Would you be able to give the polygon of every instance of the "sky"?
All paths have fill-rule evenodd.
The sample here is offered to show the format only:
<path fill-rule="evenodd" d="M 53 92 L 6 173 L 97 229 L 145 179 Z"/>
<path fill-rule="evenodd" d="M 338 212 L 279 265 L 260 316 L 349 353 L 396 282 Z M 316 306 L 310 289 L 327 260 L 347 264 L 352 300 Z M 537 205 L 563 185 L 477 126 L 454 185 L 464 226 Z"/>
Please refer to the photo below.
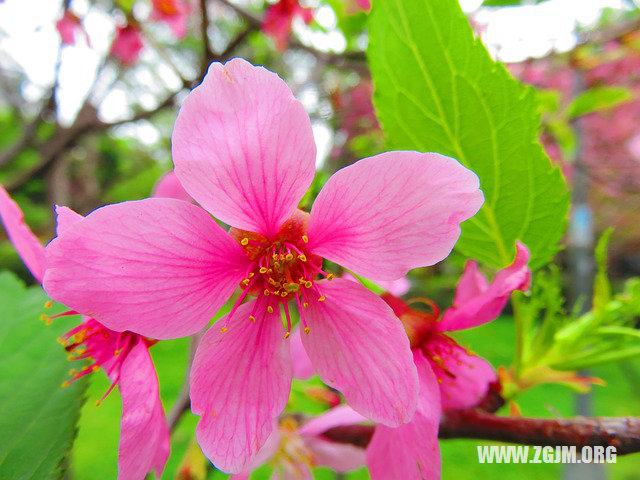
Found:
<path fill-rule="evenodd" d="M 463 10 L 474 15 L 477 22 L 485 26 L 483 38 L 493 56 L 507 62 L 516 62 L 531 57 L 544 56 L 553 50 L 564 51 L 571 49 L 576 43 L 575 31 L 576 25 L 586 26 L 594 23 L 606 7 L 621 8 L 625 0 L 550 0 L 538 5 L 494 9 L 478 8 L 483 0 L 460 0 Z M 24 70 L 30 80 L 21 93 L 27 98 L 35 100 L 41 97 L 53 80 L 59 41 L 54 25 L 61 11 L 61 0 L 5 0 L 0 6 L 0 66 L 6 73 L 17 68 Z M 90 46 L 81 38 L 75 46 L 63 48 L 61 57 L 59 103 L 62 123 L 70 123 L 93 83 L 98 66 L 109 47 L 114 28 L 113 19 L 90 7 L 88 0 L 72 0 L 73 9 L 83 19 L 85 27 L 90 36 Z M 339 52 L 345 48 L 345 42 L 340 33 L 331 30 L 335 25 L 335 16 L 329 7 L 317 10 L 316 19 L 328 32 L 311 32 L 305 25 L 297 24 L 294 29 L 303 42 L 307 42 L 319 49 Z M 135 97 L 147 108 L 152 108 L 159 89 L 176 87 L 181 80 L 166 65 L 160 67 L 159 74 L 153 75 L 143 70 L 136 74 L 136 80 L 146 86 L 149 92 Z M 101 118 L 107 122 L 128 116 L 128 96 L 132 93 L 123 88 L 114 88 L 100 112 Z M 319 159 L 328 153 L 328 149 L 321 146 L 330 142 L 327 129 L 321 122 L 314 125 L 320 146 Z M 151 49 L 146 49 L 141 61 L 153 65 L 160 63 Z M 157 136 L 148 125 L 142 124 L 142 137 L 152 143 Z M 149 8 L 139 1 L 137 16 L 143 19 L 149 12 Z M 311 5 L 318 0 L 309 0 Z M 304 72 L 298 72 L 304 78 Z"/>

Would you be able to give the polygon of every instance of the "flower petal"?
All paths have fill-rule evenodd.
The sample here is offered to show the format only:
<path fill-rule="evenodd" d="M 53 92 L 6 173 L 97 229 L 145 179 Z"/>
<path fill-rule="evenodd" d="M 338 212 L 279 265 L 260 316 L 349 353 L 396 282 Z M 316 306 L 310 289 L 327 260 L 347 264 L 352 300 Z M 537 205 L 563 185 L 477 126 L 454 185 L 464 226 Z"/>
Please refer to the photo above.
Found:
<path fill-rule="evenodd" d="M 460 223 L 475 214 L 483 203 L 483 195 L 479 189 L 477 176 L 453 159 L 437 154 L 402 151 L 386 153 L 362 160 L 339 171 L 330 178 L 319 194 L 311 210 L 309 233 L 309 250 L 371 279 L 392 280 L 400 278 L 412 268 L 431 265 L 444 259 L 451 251 L 460 234 Z"/>
<path fill-rule="evenodd" d="M 347 402 L 357 411 L 371 420 L 393 426 L 407 422 L 413 415 L 417 399 L 418 383 L 407 336 L 400 321 L 384 301 L 358 283 L 342 279 L 319 282 L 318 289 L 327 297 L 325 301 L 319 302 L 312 297 L 308 308 L 303 311 L 311 333 L 302 335 L 302 341 L 319 376 L 327 384 L 341 391 Z"/>
<path fill-rule="evenodd" d="M 280 446 L 282 435 L 275 422 L 274 423 L 274 430 L 260 449 L 253 459 L 250 466 L 247 469 L 240 473 L 231 475 L 229 480 L 248 480 L 252 471 L 258 468 L 269 461 L 277 452 Z"/>
<path fill-rule="evenodd" d="M 386 291 L 390 293 L 395 296 L 400 296 L 404 295 L 410 291 L 411 285 L 408 277 L 404 276 L 396 280 L 384 280 L 374 281 L 378 286 L 382 287 Z"/>
<path fill-rule="evenodd" d="M 222 319 L 205 334 L 198 348 L 191 373 L 191 405 L 193 413 L 201 416 L 196 432 L 199 444 L 207 457 L 220 469 L 227 472 L 238 473 L 248 468 L 274 429 L 274 421 L 286 405 L 291 387 L 292 371 L 289 351 L 279 313 L 268 314 L 266 297 L 259 298 L 241 306 L 227 325 L 228 331 L 222 333 L 218 325 L 224 324 L 226 317 Z M 253 324 L 247 319 L 252 313 L 257 321 Z"/>
<path fill-rule="evenodd" d="M 193 202 L 192 198 L 186 191 L 180 182 L 174 171 L 171 171 L 164 174 L 156 183 L 154 187 L 152 196 L 158 198 L 172 198 L 189 202 Z"/>
<path fill-rule="evenodd" d="M 478 269 L 478 263 L 474 260 L 468 260 L 465 265 L 465 268 L 457 286 L 454 301 L 454 305 L 460 305 L 487 290 L 488 288 L 488 284 L 486 278 Z"/>
<path fill-rule="evenodd" d="M 314 177 L 316 150 L 309 117 L 283 80 L 274 73 L 238 58 L 224 64 L 213 62 L 201 85 L 192 91 L 186 99 L 176 121 L 172 138 L 172 148 L 176 174 L 187 191 L 197 202 L 219 219 L 235 227 L 268 235 L 275 234 L 282 223 L 291 215 Z"/>
<path fill-rule="evenodd" d="M 431 367 L 439 382 L 442 408 L 444 410 L 468 408 L 476 406 L 486 394 L 489 388 L 489 384 L 497 380 L 497 374 L 491 365 L 484 359 L 468 352 L 453 340 L 443 335 L 434 335 L 429 344 L 429 351 L 432 356 L 429 360 Z M 434 361 L 433 357 L 438 358 L 438 362 Z"/>
<path fill-rule="evenodd" d="M 119 384 L 122 400 L 121 434 L 118 458 L 119 480 L 142 480 L 153 468 L 157 477 L 161 476 L 170 450 L 169 433 L 161 401 L 159 397 L 158 378 L 147 347 L 141 338 L 128 353 L 121 366 Z"/>
<path fill-rule="evenodd" d="M 315 370 L 303 345 L 299 326 L 296 326 L 292 331 L 289 340 L 290 350 L 291 354 L 294 378 L 305 380 L 310 378 L 315 374 Z"/>
<path fill-rule="evenodd" d="M 315 462 L 319 465 L 328 467 L 339 472 L 346 472 L 363 466 L 366 462 L 366 454 L 365 449 L 346 443 L 340 443 L 326 440 L 316 437 L 306 439 L 305 444 L 313 454 Z"/>
<path fill-rule="evenodd" d="M 435 377 L 422 353 L 417 350 L 414 355 L 420 381 L 420 395 L 415 415 L 410 422 L 397 428 L 391 428 L 381 425 L 376 426 L 373 437 L 367 448 L 367 462 L 372 480 L 388 480 L 392 479 L 415 480 L 440 480 L 441 461 L 438 440 L 438 434 L 440 413 L 438 385 Z"/>
<path fill-rule="evenodd" d="M 55 205 L 56 219 L 56 234 L 59 235 L 71 226 L 84 218 L 84 217 L 73 210 L 65 206 Z"/>
<path fill-rule="evenodd" d="M 324 413 L 312 419 L 298 429 L 297 433 L 301 435 L 310 436 L 317 436 L 334 427 L 358 424 L 364 422 L 368 422 L 368 419 L 357 412 L 347 405 L 341 405 L 331 409 Z"/>
<path fill-rule="evenodd" d="M 7 191 L 0 184 L 0 217 L 3 223 L 8 236 L 22 260 L 37 281 L 41 284 L 46 270 L 46 258 L 44 246 L 42 244 L 25 223 L 23 214 L 16 202 L 11 199 Z"/>
<path fill-rule="evenodd" d="M 225 302 L 244 277 L 249 261 L 238 243 L 223 231 L 204 210 L 188 203 L 172 199 L 146 199 L 102 207 L 67 229 L 47 246 L 49 267 L 44 282 L 45 288 L 51 297 L 77 311 L 91 316 L 110 329 L 118 331 L 128 330 L 150 337 L 164 339 L 190 335 L 203 328 L 213 315 Z"/>
<path fill-rule="evenodd" d="M 529 258 L 529 251 L 524 244 L 516 242 L 516 256 L 512 264 L 498 273 L 492 283 L 482 291 L 479 290 L 481 283 L 474 287 L 469 288 L 469 277 L 479 275 L 474 272 L 474 264 L 468 265 L 461 280 L 462 292 L 460 285 L 453 306 L 445 311 L 442 319 L 437 325 L 438 331 L 448 331 L 465 329 L 475 327 L 493 320 L 498 316 L 506 304 L 513 291 L 518 290 L 524 291 L 529 288 L 531 273 L 527 265 Z M 475 294 L 471 293 L 475 290 Z"/>

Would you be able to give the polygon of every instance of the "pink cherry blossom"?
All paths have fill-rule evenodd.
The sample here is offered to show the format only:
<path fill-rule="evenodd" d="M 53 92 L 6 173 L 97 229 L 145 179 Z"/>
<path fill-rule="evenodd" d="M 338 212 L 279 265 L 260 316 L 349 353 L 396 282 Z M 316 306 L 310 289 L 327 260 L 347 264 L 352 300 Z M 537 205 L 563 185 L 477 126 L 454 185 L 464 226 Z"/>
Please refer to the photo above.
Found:
<path fill-rule="evenodd" d="M 347 0 L 347 4 L 346 11 L 351 14 L 356 13 L 362 11 L 368 12 L 371 8 L 371 0 Z"/>
<path fill-rule="evenodd" d="M 65 9 L 63 16 L 56 23 L 56 28 L 61 38 L 62 45 L 74 45 L 75 43 L 76 35 L 80 32 L 84 34 L 87 43 L 89 43 L 89 39 L 83 28 L 79 18 L 69 10 Z"/>
<path fill-rule="evenodd" d="M 477 212 L 483 201 L 476 176 L 450 157 L 414 152 L 391 152 L 364 159 L 332 175 L 318 196 L 309 215 L 295 208 L 313 180 L 316 151 L 309 116 L 278 75 L 237 58 L 224 64 L 213 63 L 202 84 L 190 93 L 180 110 L 171 139 L 176 173 L 185 189 L 202 208 L 181 200 L 155 198 L 100 207 L 49 244 L 45 286 L 51 297 L 78 311 L 86 312 L 114 331 L 128 330 L 152 338 L 164 339 L 190 335 L 202 329 L 239 286 L 243 290 L 231 312 L 205 334 L 196 353 L 191 374 L 191 408 L 201 418 L 196 431 L 200 447 L 219 469 L 236 473 L 247 468 L 273 431 L 273 423 L 287 403 L 292 376 L 289 337 L 291 329 L 290 304 L 297 308 L 305 335 L 301 341 L 322 381 L 344 393 L 346 401 L 362 416 L 395 427 L 412 419 L 417 399 L 417 375 L 403 326 L 383 300 L 357 283 L 335 278 L 322 268 L 323 258 L 340 264 L 358 274 L 386 280 L 400 279 L 409 269 L 435 263 L 448 256 L 460 233 L 460 223 Z M 234 226 L 228 234 L 210 217 Z M 285 334 L 281 320 L 281 309 L 289 325 Z"/>
<path fill-rule="evenodd" d="M 411 422 L 396 428 L 377 426 L 367 450 L 367 462 L 373 480 L 384 480 L 393 478 L 412 479 L 440 479 L 440 457 L 437 437 L 440 411 L 473 407 L 486 395 L 490 384 L 497 379 L 496 373 L 489 363 L 460 346 L 444 332 L 474 327 L 492 320 L 499 316 L 513 290 L 527 290 L 530 280 L 530 272 L 527 266 L 529 253 L 525 246 L 518 242 L 516 246 L 516 257 L 512 265 L 500 271 L 489 286 L 485 277 L 477 269 L 477 263 L 472 260 L 468 262 L 458 285 L 453 307 L 445 311 L 442 320 L 438 322 L 439 310 L 433 302 L 426 301 L 432 309 L 431 313 L 415 310 L 401 300 L 386 293 L 383 297 L 402 321 L 409 336 L 420 381 L 419 401 L 415 416 Z"/>
<path fill-rule="evenodd" d="M 185 36 L 189 17 L 192 11 L 192 7 L 189 1 L 179 0 L 152 0 L 153 9 L 152 12 L 152 19 L 166 23 L 170 28 L 176 38 L 181 40 Z"/>
<path fill-rule="evenodd" d="M 120 62 L 123 66 L 133 66 L 138 60 L 140 53 L 144 46 L 141 33 L 138 27 L 132 25 L 128 25 L 123 27 L 117 27 L 110 54 Z"/>
<path fill-rule="evenodd" d="M 298 0 L 279 0 L 274 4 L 269 6 L 264 17 L 262 28 L 263 32 L 268 35 L 273 39 L 278 50 L 282 51 L 287 49 L 288 39 L 292 29 L 292 24 L 295 18 L 301 18 L 305 23 L 309 24 L 313 19 L 313 10 L 309 8 L 301 7 Z"/>
<path fill-rule="evenodd" d="M 99 402 L 104 399 L 118 384 L 122 399 L 121 433 L 118 460 L 119 480 L 142 480 L 152 470 L 161 475 L 169 453 L 169 434 L 158 388 L 158 379 L 148 349 L 155 342 L 128 331 L 120 332 L 109 330 L 92 318 L 84 316 L 81 324 L 64 334 L 60 339 L 71 360 L 91 359 L 91 363 L 77 371 L 73 369 L 70 373 L 72 377 L 65 385 L 101 368 L 113 383 Z M 23 220 L 23 215 L 18 206 L 9 196 L 4 188 L 0 185 L 0 216 L 10 239 L 25 263 L 37 280 L 41 282 L 47 267 L 45 249 Z M 65 207 L 56 207 L 58 214 L 58 234 L 82 219 L 80 215 Z M 76 315 L 76 311 L 70 311 L 47 318 L 47 322 L 59 316 Z"/>
<path fill-rule="evenodd" d="M 160 198 L 172 198 L 189 202 L 192 202 L 193 200 L 186 191 L 173 171 L 171 171 L 163 175 L 156 183 L 153 189 L 153 197 Z"/>
<path fill-rule="evenodd" d="M 372 282 L 383 289 L 387 292 L 395 296 L 401 296 L 405 294 L 410 290 L 411 284 L 408 277 L 404 276 L 396 280 L 372 280 Z M 345 272 L 341 278 L 347 279 L 355 282 L 359 282 L 355 277 L 348 272 Z"/>
<path fill-rule="evenodd" d="M 334 408 L 314 418 L 299 426 L 295 419 L 288 417 L 283 418 L 264 445 L 258 453 L 254 462 L 248 470 L 231 476 L 230 480 L 248 480 L 251 471 L 266 463 L 273 465 L 274 469 L 272 479 L 288 480 L 305 479 L 313 479 L 312 468 L 318 466 L 327 466 L 338 472 L 346 472 L 365 465 L 365 450 L 350 444 L 334 442 L 322 435 L 325 431 L 335 427 L 357 424 L 368 420 L 345 405 Z"/>

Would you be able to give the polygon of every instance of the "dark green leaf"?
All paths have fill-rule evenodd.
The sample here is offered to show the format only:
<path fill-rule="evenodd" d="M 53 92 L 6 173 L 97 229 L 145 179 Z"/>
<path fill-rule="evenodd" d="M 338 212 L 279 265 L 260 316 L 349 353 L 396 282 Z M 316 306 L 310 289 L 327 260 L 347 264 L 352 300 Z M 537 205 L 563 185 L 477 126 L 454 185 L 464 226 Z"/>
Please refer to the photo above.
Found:
<path fill-rule="evenodd" d="M 0 348 L 1 354 L 0 371 L 0 478 L 15 480 L 59 478 L 62 461 L 72 445 L 76 432 L 76 425 L 84 397 L 85 381 L 78 381 L 65 388 L 60 385 L 67 380 L 70 367 L 63 348 L 55 341 L 69 326 L 65 320 L 57 321 L 47 328 L 38 318 L 45 310 L 46 296 L 39 287 L 26 288 L 16 277 L 8 272 L 0 272 Z"/>

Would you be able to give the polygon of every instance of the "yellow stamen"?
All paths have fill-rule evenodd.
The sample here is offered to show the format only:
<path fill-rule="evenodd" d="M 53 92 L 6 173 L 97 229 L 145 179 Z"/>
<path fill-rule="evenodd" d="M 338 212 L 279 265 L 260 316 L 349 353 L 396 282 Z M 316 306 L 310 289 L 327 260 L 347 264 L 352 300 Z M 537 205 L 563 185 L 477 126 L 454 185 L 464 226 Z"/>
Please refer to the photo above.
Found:
<path fill-rule="evenodd" d="M 288 339 L 289 338 L 291 333 L 290 332 L 286 332 L 285 336 L 283 337 L 286 339 Z"/>
<path fill-rule="evenodd" d="M 308 302 L 304 302 L 303 304 L 303 308 L 307 308 L 309 305 L 309 303 Z"/>
<path fill-rule="evenodd" d="M 330 273 L 327 276 L 327 280 L 330 281 L 334 278 L 334 274 Z"/>
<path fill-rule="evenodd" d="M 265 296 L 268 296 L 270 294 L 269 290 L 265 289 L 264 292 L 263 292 Z"/>
<path fill-rule="evenodd" d="M 284 285 L 284 289 L 288 292 L 298 292 L 300 288 L 300 285 L 296 283 L 288 283 Z"/>
<path fill-rule="evenodd" d="M 252 323 L 255 323 L 256 320 L 254 316 L 252 314 L 251 316 L 250 314 L 249 319 Z"/>
<path fill-rule="evenodd" d="M 311 288 L 312 284 L 312 282 L 310 281 L 306 281 L 304 284 L 305 287 L 307 288 Z"/>
<path fill-rule="evenodd" d="M 303 234 L 302 239 L 304 243 L 308 243 L 309 240 L 307 236 L 305 234 L 304 236 Z"/>
<path fill-rule="evenodd" d="M 245 287 L 249 285 L 250 281 L 248 278 L 246 279 L 245 279 L 241 282 Z"/>
<path fill-rule="evenodd" d="M 288 253 L 285 257 L 286 260 L 288 261 L 292 261 L 294 257 L 291 253 Z"/>
<path fill-rule="evenodd" d="M 51 308 L 52 306 L 52 302 L 50 301 L 46 301 L 44 305 L 45 308 Z"/>
<path fill-rule="evenodd" d="M 320 302 L 322 302 L 326 300 L 326 297 L 323 295 L 319 297 L 318 300 Z"/>
<path fill-rule="evenodd" d="M 261 267 L 259 271 L 262 275 L 263 274 L 267 273 L 267 268 L 263 267 Z"/>
<path fill-rule="evenodd" d="M 286 291 L 282 291 L 280 294 L 282 298 L 286 297 L 288 294 L 289 293 L 285 290 Z"/>
<path fill-rule="evenodd" d="M 222 327 L 220 330 L 221 333 L 224 333 L 228 331 L 229 330 L 225 327 Z"/>
<path fill-rule="evenodd" d="M 43 314 L 38 318 L 43 321 L 48 319 L 49 318 L 48 315 L 44 314 Z"/>
<path fill-rule="evenodd" d="M 63 387 L 67 387 L 71 384 L 70 383 L 69 381 L 66 381 L 62 382 L 61 386 Z"/>
<path fill-rule="evenodd" d="M 273 306 L 268 306 L 267 309 L 268 313 L 270 313 L 270 314 L 274 312 L 273 308 L 271 307 Z"/>
<path fill-rule="evenodd" d="M 310 326 L 309 328 L 308 326 L 304 328 L 304 330 L 305 334 L 309 334 L 310 332 Z"/>
<path fill-rule="evenodd" d="M 245 237 L 241 240 L 240 244 L 244 246 L 248 245 L 249 241 L 250 240 L 246 237 Z"/>
<path fill-rule="evenodd" d="M 298 257 L 302 262 L 306 262 L 307 260 L 306 256 L 303 254 L 301 255 L 298 256 Z"/>
<path fill-rule="evenodd" d="M 254 277 L 255 273 L 252 272 L 248 274 L 248 278 L 250 279 Z"/>

